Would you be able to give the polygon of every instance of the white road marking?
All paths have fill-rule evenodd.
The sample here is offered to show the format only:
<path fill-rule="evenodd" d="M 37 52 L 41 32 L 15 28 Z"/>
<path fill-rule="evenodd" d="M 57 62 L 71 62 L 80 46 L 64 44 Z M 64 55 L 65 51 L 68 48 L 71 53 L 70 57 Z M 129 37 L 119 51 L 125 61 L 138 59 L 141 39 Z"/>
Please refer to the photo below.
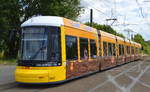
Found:
<path fill-rule="evenodd" d="M 139 80 L 136 81 L 146 87 L 150 88 L 150 85 L 147 84 Z M 126 74 L 125 73 L 126 76 L 133 80 L 135 80 L 135 77 L 130 76 L 132 75 Z"/>
<path fill-rule="evenodd" d="M 123 92 L 127 92 L 126 88 L 118 84 L 115 80 L 111 75 L 108 75 L 108 77 L 109 81 L 110 81 L 118 88 Z"/>
<path fill-rule="evenodd" d="M 114 80 L 125 73 L 135 68 L 136 67 L 138 67 L 136 66 L 140 64 L 140 65 L 144 62 L 141 62 L 139 63 L 136 65 L 135 65 L 132 67 L 124 71 L 113 77 L 112 76 L 113 80 Z M 109 79 L 107 80 L 106 81 L 102 83 L 97 85 L 97 86 L 93 88 L 86 92 L 92 92 L 101 87 L 110 81 Z"/>
<path fill-rule="evenodd" d="M 133 81 L 127 88 L 128 92 L 130 92 L 132 87 L 137 83 L 137 82 L 143 75 L 150 67 L 150 66 L 148 66 L 142 71 L 141 72 L 138 76 L 139 77 L 136 77 Z"/>

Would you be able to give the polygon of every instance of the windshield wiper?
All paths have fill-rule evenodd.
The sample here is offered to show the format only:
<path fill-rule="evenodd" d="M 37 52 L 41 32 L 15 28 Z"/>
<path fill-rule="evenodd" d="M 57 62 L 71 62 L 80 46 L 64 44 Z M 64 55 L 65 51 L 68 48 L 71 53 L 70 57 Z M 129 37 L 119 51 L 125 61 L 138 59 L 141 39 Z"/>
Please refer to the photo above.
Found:
<path fill-rule="evenodd" d="M 46 43 L 45 39 L 42 43 L 42 47 L 41 48 L 40 47 L 38 51 L 37 49 L 37 52 L 29 58 L 31 60 L 35 58 L 39 53 L 39 52 L 45 48 L 46 48 Z M 43 38 L 44 40 L 44 38 L 46 34 L 45 35 L 46 32 L 45 30 Z"/>
<path fill-rule="evenodd" d="M 39 53 L 39 52 L 45 48 L 47 47 L 45 46 L 42 47 L 33 55 L 29 58 L 31 60 L 35 58 Z"/>

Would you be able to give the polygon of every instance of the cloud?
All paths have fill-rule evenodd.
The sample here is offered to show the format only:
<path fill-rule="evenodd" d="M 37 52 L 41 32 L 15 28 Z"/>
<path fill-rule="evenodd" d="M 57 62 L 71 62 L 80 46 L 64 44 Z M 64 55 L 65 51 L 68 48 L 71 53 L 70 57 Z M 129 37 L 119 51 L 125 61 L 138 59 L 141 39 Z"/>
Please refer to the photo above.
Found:
<path fill-rule="evenodd" d="M 94 22 L 101 24 L 107 24 L 109 25 L 113 22 L 111 21 L 107 22 L 106 19 L 111 18 L 117 18 L 117 23 L 116 21 L 112 27 L 116 30 L 121 33 L 126 34 L 128 34 L 123 31 L 125 29 L 130 29 L 136 32 L 136 33 L 140 33 L 145 39 L 146 40 L 150 40 L 150 12 L 149 7 L 150 9 L 150 3 L 142 2 L 145 0 L 137 0 L 139 2 L 136 2 L 136 0 L 85 0 L 81 0 L 81 6 L 84 7 L 85 11 L 86 12 L 82 13 L 78 19 L 80 22 L 84 23 L 89 21 L 90 19 L 90 10 L 92 7 L 94 14 L 93 12 Z M 125 24 L 124 23 L 129 25 L 123 25 L 121 24 Z"/>

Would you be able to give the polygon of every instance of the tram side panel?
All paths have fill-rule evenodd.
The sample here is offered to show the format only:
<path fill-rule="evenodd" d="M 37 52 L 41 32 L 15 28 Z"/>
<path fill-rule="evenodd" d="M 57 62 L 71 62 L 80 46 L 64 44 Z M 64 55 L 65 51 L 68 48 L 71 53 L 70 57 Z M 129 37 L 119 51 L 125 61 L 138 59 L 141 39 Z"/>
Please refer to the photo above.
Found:
<path fill-rule="evenodd" d="M 97 40 L 98 40 L 96 36 L 95 36 L 96 34 L 88 32 L 74 28 L 68 27 L 66 25 L 65 30 L 65 39 L 66 45 L 65 43 L 66 49 L 65 48 L 66 52 L 66 78 L 69 79 L 77 77 L 82 76 L 89 73 L 99 71 L 99 63 L 97 59 L 97 54 L 99 53 L 95 53 L 96 54 L 92 56 L 91 53 L 93 48 L 95 48 L 97 52 Z M 69 48 L 72 46 L 70 46 L 71 44 L 75 46 L 76 47 Z M 90 45 L 95 45 L 95 47 L 90 47 L 92 46 Z M 71 53 L 74 51 L 76 53 Z M 73 48 L 75 49 L 77 50 L 73 50 Z M 90 44 L 91 43 L 93 44 Z"/>
<path fill-rule="evenodd" d="M 135 60 L 134 49 L 134 45 L 132 43 L 131 50 L 131 62 Z"/>
<path fill-rule="evenodd" d="M 101 40 L 102 38 L 102 57 L 100 62 L 101 68 L 100 66 L 101 70 L 102 70 L 110 68 L 116 66 L 117 57 L 116 56 L 116 40 L 111 38 L 102 36 Z"/>
<path fill-rule="evenodd" d="M 117 49 L 118 53 L 117 65 L 120 65 L 125 63 L 125 52 L 124 45 L 124 41 L 119 41 L 118 39 L 118 43 L 117 41 L 118 44 L 117 45 L 118 51 Z"/>
<path fill-rule="evenodd" d="M 130 45 L 126 44 L 125 49 L 126 53 L 125 58 L 125 62 L 127 63 L 131 61 L 131 57 L 130 50 Z"/>

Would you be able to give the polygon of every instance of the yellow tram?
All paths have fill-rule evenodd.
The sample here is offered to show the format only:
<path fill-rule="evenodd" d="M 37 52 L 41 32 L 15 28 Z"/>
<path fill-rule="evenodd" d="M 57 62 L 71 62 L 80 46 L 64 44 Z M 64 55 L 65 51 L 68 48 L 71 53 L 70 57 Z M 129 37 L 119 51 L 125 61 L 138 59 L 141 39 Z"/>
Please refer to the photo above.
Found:
<path fill-rule="evenodd" d="M 34 17 L 26 21 L 21 25 L 22 29 L 21 43 L 20 56 L 16 69 L 15 74 L 15 80 L 20 83 L 32 83 L 36 84 L 47 83 L 57 83 L 62 82 L 76 78 L 105 69 L 112 67 L 132 61 L 139 59 L 141 55 L 140 53 L 141 45 L 139 44 L 125 39 L 93 28 L 65 18 L 54 16 L 37 16 L 39 17 Z"/>

